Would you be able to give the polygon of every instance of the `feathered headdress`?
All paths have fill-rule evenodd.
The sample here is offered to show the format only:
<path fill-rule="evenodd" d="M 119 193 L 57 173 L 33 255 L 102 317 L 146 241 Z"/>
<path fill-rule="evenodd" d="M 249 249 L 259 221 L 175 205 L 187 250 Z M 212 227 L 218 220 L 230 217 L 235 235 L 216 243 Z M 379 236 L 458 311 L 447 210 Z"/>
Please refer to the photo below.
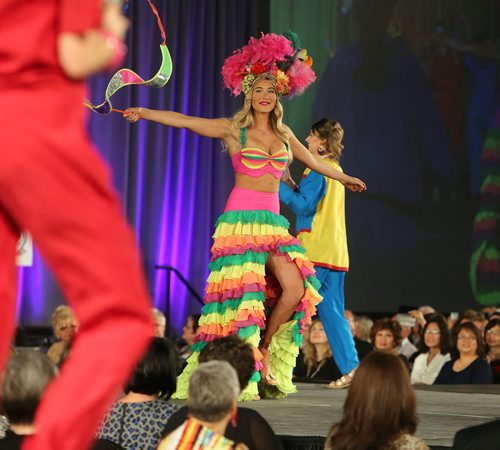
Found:
<path fill-rule="evenodd" d="M 301 49 L 297 35 L 289 31 L 282 35 L 272 33 L 266 34 L 262 33 L 260 38 L 251 37 L 248 44 L 237 50 L 225 60 L 221 73 L 226 87 L 235 95 L 249 92 L 255 79 L 263 73 L 269 73 L 276 81 L 276 88 L 279 95 L 300 95 L 316 78 L 315 72 L 311 69 L 312 59 L 305 49 Z"/>

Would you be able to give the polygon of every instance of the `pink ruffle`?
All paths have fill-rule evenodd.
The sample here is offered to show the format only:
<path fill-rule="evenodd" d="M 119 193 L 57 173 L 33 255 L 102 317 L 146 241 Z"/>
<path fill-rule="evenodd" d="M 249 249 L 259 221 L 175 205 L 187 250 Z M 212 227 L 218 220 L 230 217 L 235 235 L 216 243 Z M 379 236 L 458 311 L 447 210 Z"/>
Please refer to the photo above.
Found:
<path fill-rule="evenodd" d="M 289 79 L 288 85 L 292 95 L 300 95 L 305 89 L 309 85 L 316 80 L 316 75 L 314 71 L 308 66 L 301 61 L 296 58 L 292 63 L 287 71 L 287 75 Z"/>

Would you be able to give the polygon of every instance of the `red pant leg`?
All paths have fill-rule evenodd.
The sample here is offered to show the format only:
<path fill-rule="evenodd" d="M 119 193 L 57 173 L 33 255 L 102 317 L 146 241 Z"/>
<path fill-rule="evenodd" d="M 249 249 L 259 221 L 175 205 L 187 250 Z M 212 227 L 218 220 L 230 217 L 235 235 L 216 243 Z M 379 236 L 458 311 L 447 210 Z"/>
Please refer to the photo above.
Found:
<path fill-rule="evenodd" d="M 16 279 L 15 254 L 17 241 L 19 236 L 19 232 L 2 209 L 0 206 L 0 316 L 1 320 L 0 331 L 0 373 L 4 365 L 12 339 L 15 322 L 16 294 Z"/>
<path fill-rule="evenodd" d="M 44 116 L 37 116 L 36 120 L 19 132 L 0 131 L 0 139 L 5 145 L 7 167 L 0 168 L 0 203 L 19 228 L 30 231 L 35 243 L 60 284 L 70 305 L 74 308 L 81 325 L 73 347 L 71 357 L 62 369 L 61 376 L 50 385 L 38 410 L 35 421 L 37 434 L 26 440 L 23 450 L 76 450 L 87 449 L 100 419 L 123 385 L 135 363 L 144 351 L 153 333 L 147 293 L 135 247 L 134 237 L 123 219 L 119 205 L 111 189 L 108 174 L 100 159 L 89 146 L 80 127 L 71 125 L 70 116 L 67 123 L 44 123 Z"/>

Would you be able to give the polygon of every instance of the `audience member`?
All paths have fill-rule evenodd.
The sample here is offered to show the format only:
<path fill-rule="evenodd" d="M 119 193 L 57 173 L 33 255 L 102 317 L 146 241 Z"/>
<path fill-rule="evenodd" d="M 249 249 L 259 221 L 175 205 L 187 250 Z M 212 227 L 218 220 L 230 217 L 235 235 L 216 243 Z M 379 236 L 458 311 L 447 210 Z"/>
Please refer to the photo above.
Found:
<path fill-rule="evenodd" d="M 462 322 L 456 329 L 456 333 L 452 337 L 452 359 L 444 364 L 434 383 L 435 384 L 485 384 L 492 383 L 493 377 L 492 370 L 485 358 L 484 346 L 481 333 L 477 327 L 471 322 Z"/>
<path fill-rule="evenodd" d="M 396 352 L 402 355 L 408 360 L 417 352 L 417 348 L 409 339 L 414 327 L 416 324 L 416 320 L 412 317 L 407 314 L 396 314 L 396 320 L 401 326 L 401 335 L 402 339 L 401 342 L 395 349 Z"/>
<path fill-rule="evenodd" d="M 479 329 L 481 333 L 483 332 L 487 322 L 485 315 L 482 312 L 471 309 L 469 309 L 461 313 L 457 321 L 457 326 L 465 322 L 471 322 Z"/>
<path fill-rule="evenodd" d="M 1 414 L 0 415 L 0 439 L 1 439 L 5 438 L 7 430 L 8 430 L 9 426 L 9 424 L 6 417 Z"/>
<path fill-rule="evenodd" d="M 24 436 L 35 434 L 34 419 L 37 406 L 47 385 L 57 375 L 58 371 L 56 367 L 47 356 L 39 352 L 28 351 L 10 358 L 5 369 L 2 386 L 2 401 L 6 416 L 10 426 L 4 439 L 0 441 L 0 445 L 5 447 L 18 445 L 19 449 Z"/>
<path fill-rule="evenodd" d="M 182 338 L 182 343 L 179 350 L 182 365 L 181 370 L 183 368 L 187 359 L 191 356 L 192 352 L 191 346 L 194 344 L 194 340 L 198 326 L 198 322 L 200 318 L 200 314 L 192 314 L 187 317 L 186 322 L 182 330 L 183 331 Z"/>
<path fill-rule="evenodd" d="M 488 323 L 485 329 L 485 338 L 486 346 L 487 358 L 493 371 L 494 379 L 494 383 L 500 383 L 500 318 L 492 318 Z"/>
<path fill-rule="evenodd" d="M 161 337 L 161 338 L 165 337 L 166 325 L 166 318 L 165 316 L 159 309 L 155 308 L 151 308 L 151 312 L 153 320 L 155 327 L 155 337 Z"/>
<path fill-rule="evenodd" d="M 430 315 L 436 312 L 432 306 L 428 305 L 423 305 L 418 308 L 414 310 L 409 310 L 408 315 L 412 317 L 416 320 L 416 324 L 413 328 L 412 333 L 409 337 L 410 340 L 417 348 L 420 341 L 422 328 L 425 326 L 426 320 L 426 316 Z"/>
<path fill-rule="evenodd" d="M 358 358 L 360 361 L 368 354 L 373 351 L 373 345 L 370 344 L 369 339 L 370 330 L 369 329 L 365 339 L 358 338 L 358 335 L 362 333 L 359 332 L 360 327 L 361 327 L 359 319 L 349 310 L 345 310 L 344 314 L 349 324 L 354 340 L 356 349 L 358 353 Z M 369 328 L 371 329 L 372 324 Z"/>
<path fill-rule="evenodd" d="M 491 316 L 496 313 L 497 313 L 497 307 L 495 306 L 486 306 L 482 308 L 481 311 L 488 319 L 491 319 Z"/>
<path fill-rule="evenodd" d="M 414 435 L 417 426 L 416 407 L 416 397 L 410 382 L 409 374 L 400 358 L 393 353 L 377 351 L 370 354 L 364 358 L 356 372 L 344 403 L 343 414 L 341 421 L 333 425 L 326 440 L 325 450 L 392 449 L 410 448 L 417 450 L 423 450 L 429 448 L 425 443 Z"/>
<path fill-rule="evenodd" d="M 255 371 L 255 361 L 252 348 L 235 334 L 208 343 L 201 351 L 199 355 L 199 363 L 216 360 L 228 361 L 237 372 L 240 385 L 240 391 L 244 391 Z M 258 412 L 250 408 L 238 407 L 236 426 L 230 421 L 227 426 L 224 435 L 229 440 L 242 443 L 255 450 L 280 450 L 282 447 L 269 424 Z M 188 414 L 188 408 L 184 406 L 178 410 L 171 416 L 163 432 L 164 437 L 184 423 Z M 245 395 L 241 394 L 240 399 Z"/>
<path fill-rule="evenodd" d="M 365 315 L 360 316 L 355 316 L 355 321 L 357 322 L 357 326 L 355 338 L 356 337 L 362 341 L 374 343 L 371 340 L 371 331 L 373 324 L 373 320 Z"/>
<path fill-rule="evenodd" d="M 190 377 L 187 403 L 189 415 L 186 421 L 163 439 L 157 450 L 170 450 L 182 448 L 186 450 L 195 449 L 212 449 L 217 450 L 234 449 L 243 450 L 249 448 L 243 444 L 237 444 L 223 436 L 228 423 L 232 421 L 236 426 L 237 414 L 237 404 L 240 391 L 240 386 L 235 369 L 226 361 L 209 361 L 199 365 Z"/>
<path fill-rule="evenodd" d="M 58 340 L 47 350 L 47 355 L 56 366 L 60 363 L 61 356 L 65 350 L 67 345 L 73 338 L 78 330 L 78 322 L 72 309 L 68 306 L 64 305 L 59 305 L 54 311 L 52 315 L 52 325 L 54 332 L 54 334 Z"/>
<path fill-rule="evenodd" d="M 297 364 L 294 373 L 294 380 L 301 382 L 328 382 L 339 378 L 343 375 L 339 370 L 334 361 L 331 349 L 322 323 L 319 318 L 312 319 L 312 321 L 305 334 L 302 348 L 297 359 Z"/>
<path fill-rule="evenodd" d="M 490 320 L 495 318 L 500 319 L 500 308 L 495 308 L 495 311 L 490 313 L 488 317 L 489 321 Z"/>
<path fill-rule="evenodd" d="M 399 322 L 384 318 L 385 319 L 380 319 L 375 322 L 371 330 L 371 340 L 374 345 L 375 350 L 390 353 L 399 356 L 409 371 L 410 371 L 410 367 L 407 358 L 395 351 L 396 347 L 400 344 L 402 339 L 401 334 L 401 327 Z"/>
<path fill-rule="evenodd" d="M 176 350 L 174 345 L 164 338 L 155 337 L 143 358 L 138 364 L 131 376 L 125 389 L 125 395 L 112 405 L 100 426 L 96 436 L 100 438 L 109 440 L 129 450 L 140 448 L 142 450 L 155 450 L 160 439 L 162 430 L 177 407 L 165 401 L 175 392 L 176 382 Z"/>
<path fill-rule="evenodd" d="M 10 358 L 5 369 L 1 392 L 2 401 L 8 421 L 3 423 L 9 426 L 0 431 L 0 450 L 20 450 L 25 437 L 35 433 L 35 415 L 38 405 L 47 386 L 58 374 L 58 369 L 47 356 L 42 353 L 34 351 L 26 351 Z M 97 440 L 91 450 L 120 449 L 122 448 L 102 440 Z"/>
<path fill-rule="evenodd" d="M 432 306 L 428 305 L 423 305 L 418 308 L 418 311 L 422 313 L 424 317 L 427 315 L 431 314 L 436 313 L 436 311 Z"/>
<path fill-rule="evenodd" d="M 446 319 L 439 312 L 428 316 L 427 320 L 421 332 L 422 336 L 420 340 L 419 347 L 420 354 L 415 359 L 411 373 L 411 381 L 415 384 L 433 384 L 440 371 L 444 364 L 450 360 L 449 347 L 450 347 L 449 334 Z"/>

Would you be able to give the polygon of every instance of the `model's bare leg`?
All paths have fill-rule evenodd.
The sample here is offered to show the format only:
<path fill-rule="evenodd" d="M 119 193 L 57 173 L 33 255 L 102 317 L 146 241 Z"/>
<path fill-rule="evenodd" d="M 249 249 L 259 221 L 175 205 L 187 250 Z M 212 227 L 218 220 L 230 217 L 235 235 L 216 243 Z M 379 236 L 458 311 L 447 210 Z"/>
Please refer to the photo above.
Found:
<path fill-rule="evenodd" d="M 259 348 L 263 356 L 261 374 L 262 382 L 269 384 L 276 384 L 276 380 L 271 373 L 269 347 L 273 336 L 276 332 L 280 325 L 289 320 L 293 314 L 305 292 L 304 283 L 298 268 L 294 263 L 288 261 L 287 257 L 278 255 L 269 254 L 267 268 L 271 271 L 278 281 L 282 289 L 282 293 L 280 297 L 273 308 L 271 315 L 267 321 L 265 333 Z"/>

